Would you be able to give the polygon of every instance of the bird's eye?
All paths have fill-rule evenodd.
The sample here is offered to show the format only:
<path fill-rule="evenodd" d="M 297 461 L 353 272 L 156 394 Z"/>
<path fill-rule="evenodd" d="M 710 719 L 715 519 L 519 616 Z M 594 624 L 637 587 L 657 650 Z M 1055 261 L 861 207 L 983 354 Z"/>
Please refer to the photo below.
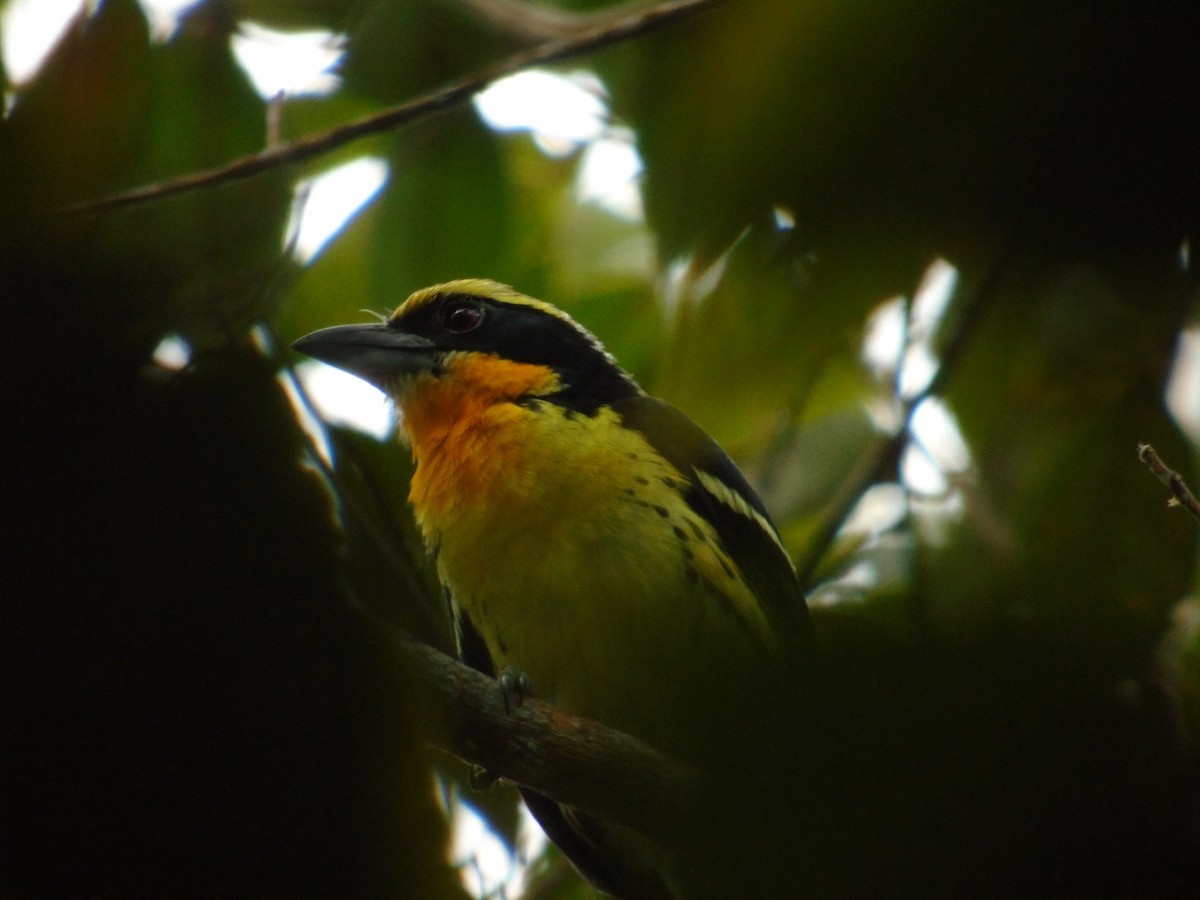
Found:
<path fill-rule="evenodd" d="M 447 306 L 443 315 L 443 321 L 446 328 L 453 333 L 462 334 L 472 331 L 480 325 L 484 316 L 483 308 L 477 304 L 468 302 L 461 302 Z"/>

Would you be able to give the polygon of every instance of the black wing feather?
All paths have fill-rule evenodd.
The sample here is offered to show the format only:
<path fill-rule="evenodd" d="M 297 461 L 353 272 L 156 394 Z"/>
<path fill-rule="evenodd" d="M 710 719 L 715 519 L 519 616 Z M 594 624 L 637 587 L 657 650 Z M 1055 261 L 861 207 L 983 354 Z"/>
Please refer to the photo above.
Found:
<path fill-rule="evenodd" d="M 684 497 L 689 506 L 713 525 L 725 549 L 760 602 L 775 632 L 786 640 L 806 645 L 812 640 L 812 628 L 802 590 L 790 560 L 776 539 L 775 527 L 763 503 L 736 465 L 707 433 L 683 413 L 665 402 L 644 394 L 614 402 L 613 407 L 626 427 L 637 431 L 690 482 Z M 761 522 L 732 507 L 706 489 L 696 475 L 699 471 L 721 482 L 763 518 Z M 772 533 L 764 532 L 764 521 Z"/>

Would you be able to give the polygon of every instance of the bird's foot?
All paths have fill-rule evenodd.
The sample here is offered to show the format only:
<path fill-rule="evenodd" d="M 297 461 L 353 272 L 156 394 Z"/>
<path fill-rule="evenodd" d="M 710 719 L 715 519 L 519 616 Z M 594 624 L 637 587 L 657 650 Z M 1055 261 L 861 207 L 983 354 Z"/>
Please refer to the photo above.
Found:
<path fill-rule="evenodd" d="M 525 698 L 533 696 L 534 688 L 532 680 L 528 674 L 518 670 L 512 666 L 506 666 L 497 677 L 506 713 L 511 714 L 513 708 L 521 706 Z"/>
<path fill-rule="evenodd" d="M 533 695 L 533 683 L 529 675 L 508 665 L 499 675 L 497 679 L 499 690 L 506 714 L 511 715 L 514 708 L 522 705 L 525 698 Z M 486 791 L 493 787 L 500 777 L 483 766 L 476 765 L 471 768 L 468 781 L 471 788 L 477 791 Z"/>

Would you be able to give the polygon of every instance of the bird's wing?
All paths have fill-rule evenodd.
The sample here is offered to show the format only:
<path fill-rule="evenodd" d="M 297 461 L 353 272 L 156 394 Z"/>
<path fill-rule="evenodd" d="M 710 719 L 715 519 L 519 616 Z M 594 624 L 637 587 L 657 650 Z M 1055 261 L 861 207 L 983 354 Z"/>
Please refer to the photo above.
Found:
<path fill-rule="evenodd" d="M 638 432 L 689 481 L 683 497 L 688 505 L 714 527 L 726 553 L 733 561 L 761 605 L 775 633 L 786 641 L 806 645 L 811 639 L 812 629 L 802 591 L 792 564 L 764 505 L 731 459 L 705 431 L 679 410 L 656 398 L 642 395 L 614 402 L 613 407 L 625 426 Z"/>

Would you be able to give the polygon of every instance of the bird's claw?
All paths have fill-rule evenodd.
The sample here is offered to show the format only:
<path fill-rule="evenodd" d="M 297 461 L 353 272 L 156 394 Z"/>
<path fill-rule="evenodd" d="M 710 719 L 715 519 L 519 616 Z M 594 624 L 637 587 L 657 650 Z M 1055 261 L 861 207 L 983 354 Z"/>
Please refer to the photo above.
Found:
<path fill-rule="evenodd" d="M 533 695 L 533 684 L 529 675 L 511 666 L 507 666 L 496 678 L 506 714 L 511 715 L 513 708 L 521 706 L 525 698 Z M 481 792 L 491 789 L 500 777 L 483 766 L 473 765 L 469 773 L 468 782 L 472 789 Z"/>
<path fill-rule="evenodd" d="M 529 675 L 511 666 L 506 666 L 498 676 L 498 681 L 506 713 L 511 714 L 513 708 L 521 706 L 525 698 L 533 695 L 533 684 Z"/>

